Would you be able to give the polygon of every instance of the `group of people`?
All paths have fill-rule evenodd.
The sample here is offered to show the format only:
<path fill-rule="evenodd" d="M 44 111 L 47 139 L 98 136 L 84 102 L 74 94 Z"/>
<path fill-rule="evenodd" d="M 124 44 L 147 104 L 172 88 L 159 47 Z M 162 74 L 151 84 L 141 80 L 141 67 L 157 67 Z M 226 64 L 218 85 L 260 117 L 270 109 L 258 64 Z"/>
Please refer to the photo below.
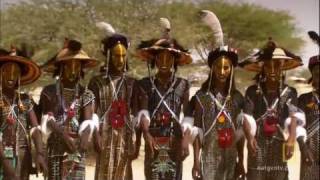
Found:
<path fill-rule="evenodd" d="M 105 63 L 101 66 L 99 74 L 91 78 L 89 84 L 85 86 L 81 81 L 85 75 L 85 69 L 96 67 L 97 61 L 82 50 L 82 44 L 77 40 L 66 39 L 63 48 L 53 57 L 41 67 L 27 57 L 27 53 L 16 48 L 10 50 L 0 49 L 0 180 L 29 179 L 29 175 L 39 171 L 43 172 L 48 180 L 85 180 L 85 162 L 87 149 L 92 145 L 96 153 L 95 180 L 133 180 L 132 161 L 139 157 L 142 135 L 145 140 L 144 172 L 146 180 L 182 180 L 183 161 L 189 154 L 189 146 L 192 145 L 194 150 L 194 162 L 191 176 L 196 180 L 229 180 L 238 179 L 259 180 L 288 180 L 287 160 L 293 156 L 295 142 L 298 142 L 301 153 L 301 180 L 319 180 L 319 55 L 310 58 L 309 67 L 312 77 L 309 82 L 313 84 L 313 91 L 297 98 L 297 91 L 285 83 L 284 71 L 303 65 L 300 58 L 280 46 L 270 39 L 260 51 L 243 61 L 239 61 L 237 50 L 224 44 L 220 23 L 212 12 L 204 10 L 199 14 L 203 21 L 212 28 L 215 39 L 214 49 L 209 52 L 207 62 L 210 72 L 207 79 L 193 97 L 189 100 L 190 82 L 176 75 L 178 67 L 191 63 L 192 59 L 190 53 L 179 44 L 170 34 L 171 27 L 168 19 L 161 18 L 162 37 L 141 42 L 136 50 L 137 57 L 147 63 L 148 77 L 137 80 L 127 75 L 129 39 L 125 35 L 115 32 L 111 25 L 103 22 L 97 23 L 98 27 L 104 28 L 109 34 L 101 41 Z M 31 97 L 19 90 L 21 86 L 32 83 L 39 78 L 41 71 L 51 73 L 56 82 L 43 88 L 40 97 L 39 103 L 35 103 Z M 257 72 L 254 85 L 248 87 L 244 96 L 236 89 L 234 69 L 239 66 L 249 71 Z M 244 169 L 244 147 L 246 139 L 248 151 L 247 174 Z M 319 36 L 311 31 L 311 36 L 319 45 Z"/>

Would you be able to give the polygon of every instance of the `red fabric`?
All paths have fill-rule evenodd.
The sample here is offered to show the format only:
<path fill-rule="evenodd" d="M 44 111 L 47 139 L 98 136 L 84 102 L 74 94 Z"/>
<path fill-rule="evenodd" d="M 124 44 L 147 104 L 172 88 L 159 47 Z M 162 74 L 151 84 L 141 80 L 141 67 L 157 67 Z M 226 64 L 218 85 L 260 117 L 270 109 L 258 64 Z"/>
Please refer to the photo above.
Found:
<path fill-rule="evenodd" d="M 231 146 L 233 141 L 233 129 L 231 128 L 221 128 L 223 129 L 218 129 L 218 143 L 221 148 L 227 148 Z"/>
<path fill-rule="evenodd" d="M 267 116 L 267 117 L 264 121 L 263 127 L 264 133 L 267 136 L 273 136 L 276 131 L 277 131 L 277 127 L 278 119 L 274 116 Z"/>
<path fill-rule="evenodd" d="M 9 115 L 7 118 L 7 123 L 10 125 L 14 125 L 16 121 L 12 115 Z"/>
<path fill-rule="evenodd" d="M 109 115 L 109 119 L 112 127 L 116 129 L 118 128 L 122 128 L 125 124 L 125 118 L 127 114 L 127 106 L 125 101 L 123 100 L 115 100 L 117 101 L 113 101 L 111 107 Z"/>

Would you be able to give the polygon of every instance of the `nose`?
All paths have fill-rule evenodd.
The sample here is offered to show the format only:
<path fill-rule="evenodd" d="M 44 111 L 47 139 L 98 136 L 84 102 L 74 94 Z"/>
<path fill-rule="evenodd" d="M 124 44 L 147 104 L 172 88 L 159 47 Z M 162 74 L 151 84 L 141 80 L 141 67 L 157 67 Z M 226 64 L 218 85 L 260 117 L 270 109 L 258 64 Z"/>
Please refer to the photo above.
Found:
<path fill-rule="evenodd" d="M 221 75 L 225 75 L 225 71 L 224 68 L 221 68 L 220 73 Z"/>

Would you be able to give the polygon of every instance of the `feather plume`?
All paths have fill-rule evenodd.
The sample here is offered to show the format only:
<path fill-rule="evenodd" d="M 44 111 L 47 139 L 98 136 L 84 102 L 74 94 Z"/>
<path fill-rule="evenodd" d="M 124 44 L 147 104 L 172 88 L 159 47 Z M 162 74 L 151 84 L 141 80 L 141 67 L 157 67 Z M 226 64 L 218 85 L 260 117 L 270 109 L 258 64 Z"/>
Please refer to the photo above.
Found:
<path fill-rule="evenodd" d="M 169 20 L 166 18 L 160 18 L 160 25 L 162 29 L 163 33 L 163 37 L 162 38 L 168 39 L 170 38 L 169 33 L 171 29 L 171 25 Z"/>
<path fill-rule="evenodd" d="M 210 27 L 213 32 L 214 40 L 215 38 L 215 42 L 214 46 L 216 47 L 224 46 L 223 33 L 220 22 L 217 16 L 212 12 L 208 10 L 201 10 L 199 13 L 201 19 L 206 25 Z"/>
<path fill-rule="evenodd" d="M 308 34 L 311 39 L 317 44 L 320 46 L 320 38 L 318 34 L 314 31 L 309 31 Z"/>
<path fill-rule="evenodd" d="M 115 34 L 115 31 L 111 24 L 104 22 L 99 22 L 95 24 L 97 25 L 96 26 L 100 29 L 105 31 L 107 35 L 107 36 L 111 36 L 111 35 Z"/>

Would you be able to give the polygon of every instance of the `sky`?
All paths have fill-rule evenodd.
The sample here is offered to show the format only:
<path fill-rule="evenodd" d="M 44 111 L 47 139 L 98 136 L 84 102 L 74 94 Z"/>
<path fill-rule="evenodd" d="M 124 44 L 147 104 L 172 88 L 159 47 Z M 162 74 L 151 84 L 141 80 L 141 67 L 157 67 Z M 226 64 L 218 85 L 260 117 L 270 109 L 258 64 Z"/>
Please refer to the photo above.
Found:
<path fill-rule="evenodd" d="M 256 4 L 269 9 L 286 11 L 295 18 L 295 23 L 299 30 L 298 36 L 302 37 L 306 41 L 305 46 L 301 50 L 300 55 L 306 64 L 309 58 L 310 57 L 319 53 L 319 47 L 314 44 L 308 37 L 307 32 L 311 30 L 315 31 L 319 33 L 319 0 L 224 0 L 233 3 L 251 3 Z M 2 6 L 8 3 L 15 3 L 23 1 L 28 1 L 26 0 L 0 0 Z"/>
<path fill-rule="evenodd" d="M 278 10 L 282 10 L 286 11 L 295 18 L 295 23 L 299 30 L 298 36 L 302 36 L 305 41 L 305 46 L 301 50 L 301 54 L 299 54 L 302 58 L 306 64 L 309 58 L 310 57 L 319 53 L 319 47 L 312 42 L 308 37 L 307 32 L 311 30 L 315 31 L 319 33 L 319 0 L 228 0 L 229 2 L 236 3 L 241 3 L 243 2 L 256 4 L 265 7 L 269 9 Z"/>

